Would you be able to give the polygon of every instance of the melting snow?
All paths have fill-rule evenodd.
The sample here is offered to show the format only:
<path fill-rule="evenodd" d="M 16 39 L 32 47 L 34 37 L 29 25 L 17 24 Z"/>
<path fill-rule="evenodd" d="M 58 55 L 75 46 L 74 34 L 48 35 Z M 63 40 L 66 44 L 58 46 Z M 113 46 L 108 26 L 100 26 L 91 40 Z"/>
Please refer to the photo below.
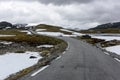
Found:
<path fill-rule="evenodd" d="M 120 37 L 118 36 L 93 36 L 92 34 L 92 38 L 94 38 L 103 39 L 107 41 L 117 39 L 115 40 L 120 40 Z"/>
<path fill-rule="evenodd" d="M 72 32 L 74 32 L 66 29 L 65 29 L 60 29 L 61 31 Z"/>
<path fill-rule="evenodd" d="M 54 46 L 52 45 L 39 45 L 41 46 L 37 46 L 37 48 L 45 47 L 46 48 L 50 48 Z"/>
<path fill-rule="evenodd" d="M 119 55 L 120 55 L 120 45 L 115 46 L 109 47 L 108 47 L 105 49 L 111 52 L 113 52 Z"/>
<path fill-rule="evenodd" d="M 0 55 L 0 80 L 4 80 L 6 78 L 10 75 L 20 71 L 21 70 L 31 66 L 37 63 L 39 59 L 43 58 L 38 54 L 40 53 L 37 52 L 27 52 L 23 53 L 19 53 L 21 54 L 15 53 L 8 53 L 4 55 Z M 30 56 L 34 56 L 38 58 L 30 59 Z"/>
<path fill-rule="evenodd" d="M 94 38 L 103 39 L 107 41 L 117 39 L 115 40 L 120 40 L 120 34 L 88 34 L 92 36 L 92 38 Z"/>
<path fill-rule="evenodd" d="M 59 32 L 36 32 L 39 34 L 51 36 L 60 36 L 64 34 L 60 32 Z"/>
<path fill-rule="evenodd" d="M 36 29 L 36 32 L 43 31 L 47 30 L 45 29 Z"/>
<path fill-rule="evenodd" d="M 75 32 L 72 33 L 72 35 L 67 35 L 63 33 L 59 32 L 36 32 L 39 34 L 51 36 L 59 36 L 70 37 L 74 37 L 83 35 L 83 34 Z"/>
<path fill-rule="evenodd" d="M 15 35 L 6 35 L 2 34 L 4 35 L 0 35 L 0 37 L 6 37 L 17 36 Z"/>
<path fill-rule="evenodd" d="M 27 30 L 22 30 L 19 32 L 26 32 L 26 33 L 31 35 L 31 32 Z"/>
<path fill-rule="evenodd" d="M 0 43 L 7 45 L 12 44 L 12 42 L 3 41 L 1 42 Z"/>
<path fill-rule="evenodd" d="M 35 23 L 29 23 L 29 24 L 24 27 L 26 27 L 37 26 L 39 24 Z"/>
<path fill-rule="evenodd" d="M 72 34 L 77 36 L 81 36 L 84 35 L 84 34 L 76 32 L 73 32 Z"/>

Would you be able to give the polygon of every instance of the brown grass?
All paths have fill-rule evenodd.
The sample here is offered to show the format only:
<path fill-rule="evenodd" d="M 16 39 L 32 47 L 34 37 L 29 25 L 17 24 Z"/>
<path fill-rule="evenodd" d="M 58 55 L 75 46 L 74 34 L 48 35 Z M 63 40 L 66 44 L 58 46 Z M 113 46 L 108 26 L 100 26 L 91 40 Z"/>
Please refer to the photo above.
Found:
<path fill-rule="evenodd" d="M 58 26 L 54 26 L 43 24 L 41 24 L 35 27 L 37 28 L 34 29 L 47 29 L 43 31 L 52 32 L 61 32 L 62 33 L 71 35 L 73 33 L 69 32 L 59 30 L 64 28 Z"/>

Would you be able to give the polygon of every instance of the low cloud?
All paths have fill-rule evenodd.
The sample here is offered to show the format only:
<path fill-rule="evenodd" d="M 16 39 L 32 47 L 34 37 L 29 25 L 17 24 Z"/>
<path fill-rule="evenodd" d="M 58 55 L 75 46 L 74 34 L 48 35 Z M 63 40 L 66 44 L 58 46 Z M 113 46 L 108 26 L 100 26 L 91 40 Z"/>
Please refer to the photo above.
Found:
<path fill-rule="evenodd" d="M 89 3 L 95 1 L 93 0 L 0 0 L 3 1 L 19 1 L 32 2 L 36 1 L 40 2 L 44 4 L 50 4 L 51 3 L 57 5 L 63 5 L 77 3 Z"/>
<path fill-rule="evenodd" d="M 84 0 L 69 0 L 69 2 L 61 0 L 46 0 L 42 1 L 42 0 L 37 1 L 39 0 L 33 1 L 31 0 L 27 1 L 28 0 L 19 1 L 13 0 L 9 1 L 5 0 L 0 2 L 0 21 L 8 21 L 14 23 L 43 23 L 57 25 L 62 26 L 68 28 L 68 27 L 73 28 L 77 28 L 84 29 L 92 27 L 94 27 L 99 24 L 105 23 L 112 22 L 120 21 L 120 17 L 119 15 L 120 13 L 119 8 L 120 10 L 119 0 L 117 0 L 113 2 L 113 0 L 105 0 L 107 1 L 100 0 L 102 1 L 94 0 Z M 60 4 L 64 4 L 65 5 L 60 5 Z"/>
<path fill-rule="evenodd" d="M 89 3 L 95 0 L 38 0 L 41 2 L 47 4 L 52 3 L 56 5 L 60 5 L 71 4 L 76 3 L 80 4 L 85 3 Z"/>

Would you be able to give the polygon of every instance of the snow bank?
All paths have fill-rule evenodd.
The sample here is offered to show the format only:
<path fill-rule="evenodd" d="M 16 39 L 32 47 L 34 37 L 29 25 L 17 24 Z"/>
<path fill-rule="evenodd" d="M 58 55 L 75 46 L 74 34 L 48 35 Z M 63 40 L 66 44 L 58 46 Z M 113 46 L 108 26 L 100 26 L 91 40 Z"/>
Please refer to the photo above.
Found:
<path fill-rule="evenodd" d="M 84 34 L 76 32 L 73 32 L 72 34 L 77 36 L 81 36 L 84 35 Z"/>
<path fill-rule="evenodd" d="M 67 35 L 63 33 L 59 32 L 37 32 L 37 34 L 45 35 L 52 36 L 59 36 L 70 37 L 74 37 L 83 35 L 83 34 L 75 32 L 72 33 L 72 35 Z"/>
<path fill-rule="evenodd" d="M 62 31 L 71 32 L 73 36 L 74 35 L 79 36 L 85 35 L 84 34 L 72 31 L 65 29 L 59 29 Z"/>
<path fill-rule="evenodd" d="M 65 35 L 63 33 L 59 32 L 36 32 L 39 34 L 51 36 L 58 36 Z"/>
<path fill-rule="evenodd" d="M 110 33 L 103 33 L 101 34 L 88 34 L 90 35 L 101 36 L 119 36 L 120 38 L 120 34 L 116 34 Z"/>
<path fill-rule="evenodd" d="M 30 35 L 31 35 L 31 32 L 27 30 L 22 30 L 19 32 L 24 32 Z"/>
<path fill-rule="evenodd" d="M 77 37 L 77 35 L 61 35 L 64 37 Z"/>
<path fill-rule="evenodd" d="M 7 45 L 12 44 L 12 42 L 2 41 L 0 43 Z"/>
<path fill-rule="evenodd" d="M 116 53 L 116 54 L 120 55 L 120 45 L 116 45 L 118 46 L 107 47 L 106 50 L 112 52 Z"/>
<path fill-rule="evenodd" d="M 115 40 L 120 40 L 120 37 L 118 36 L 93 36 L 92 34 L 92 38 L 94 38 L 103 39 L 107 41 L 117 39 Z"/>
<path fill-rule="evenodd" d="M 30 23 L 25 26 L 26 27 L 37 26 L 39 24 L 37 23 Z"/>
<path fill-rule="evenodd" d="M 37 63 L 39 59 L 43 58 L 38 54 L 40 53 L 36 52 L 26 52 L 24 53 L 19 53 L 21 54 L 15 53 L 8 53 L 4 55 L 0 55 L 0 80 L 3 80 L 10 75 L 20 71 L 21 70 L 31 66 Z M 34 56 L 38 58 L 30 59 L 30 56 Z"/>
<path fill-rule="evenodd" d="M 15 35 L 3 35 L 5 34 L 2 35 L 1 33 L 0 37 L 6 37 L 17 36 Z"/>
<path fill-rule="evenodd" d="M 39 45 L 41 46 L 37 46 L 37 48 L 43 48 L 41 47 L 49 48 L 53 47 L 53 45 Z"/>
<path fill-rule="evenodd" d="M 43 31 L 47 30 L 45 29 L 36 29 L 36 32 Z"/>
<path fill-rule="evenodd" d="M 66 29 L 65 29 L 60 29 L 61 31 L 72 32 L 74 32 Z"/>

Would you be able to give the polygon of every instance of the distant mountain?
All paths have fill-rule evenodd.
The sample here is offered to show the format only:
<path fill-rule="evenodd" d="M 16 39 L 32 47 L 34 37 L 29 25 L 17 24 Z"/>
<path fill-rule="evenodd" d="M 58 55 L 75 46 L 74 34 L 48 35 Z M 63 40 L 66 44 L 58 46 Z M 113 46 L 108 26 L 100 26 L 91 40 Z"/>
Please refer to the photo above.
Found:
<path fill-rule="evenodd" d="M 114 29 L 118 29 L 116 28 L 120 29 L 120 22 L 116 22 L 114 23 L 108 23 L 96 26 L 95 28 L 91 28 L 88 30 L 92 30 L 105 29 L 111 29 L 109 28 Z"/>
<path fill-rule="evenodd" d="M 29 24 L 15 24 L 13 25 L 17 27 L 15 28 L 23 28 Z"/>
<path fill-rule="evenodd" d="M 3 22 L 0 22 L 0 29 L 14 29 L 12 28 L 17 29 L 18 28 L 25 29 L 25 27 L 29 24 L 13 24 L 9 22 L 5 21 L 1 21 Z"/>
<path fill-rule="evenodd" d="M 5 21 L 1 22 L 0 23 L 0 29 L 8 28 L 12 28 L 14 26 L 10 23 Z"/>

